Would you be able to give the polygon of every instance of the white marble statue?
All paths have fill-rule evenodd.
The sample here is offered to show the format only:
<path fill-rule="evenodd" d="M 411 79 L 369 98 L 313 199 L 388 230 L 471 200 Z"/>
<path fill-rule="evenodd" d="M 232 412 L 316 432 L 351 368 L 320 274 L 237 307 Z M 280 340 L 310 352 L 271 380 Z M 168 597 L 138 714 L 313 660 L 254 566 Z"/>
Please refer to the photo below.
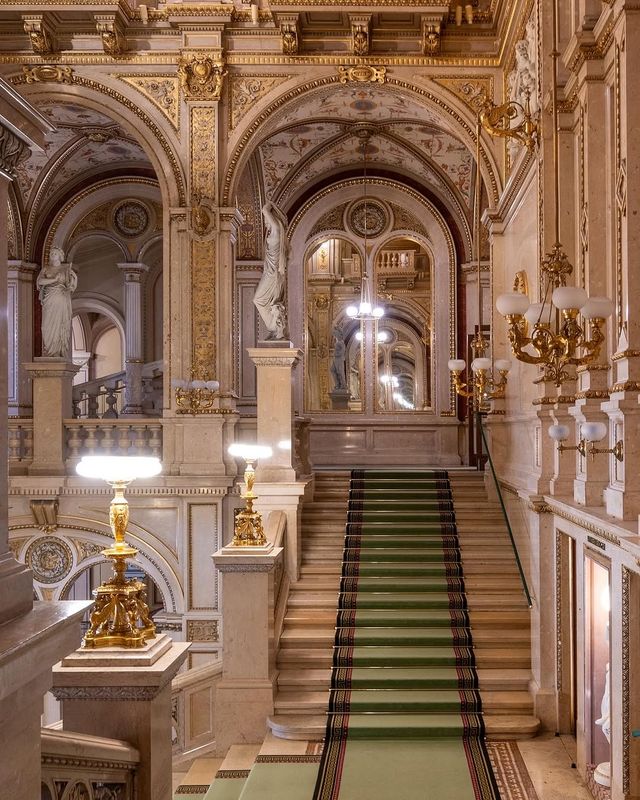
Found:
<path fill-rule="evenodd" d="M 266 230 L 265 236 L 263 273 L 255 293 L 253 301 L 267 329 L 266 338 L 270 340 L 284 339 L 287 323 L 286 304 L 285 306 L 287 248 L 285 224 L 281 212 L 268 200 L 263 207 L 262 212 Z"/>
<path fill-rule="evenodd" d="M 70 264 L 64 263 L 64 251 L 55 245 L 50 251 L 48 264 L 41 269 L 36 281 L 42 308 L 42 322 L 41 327 L 43 343 L 42 351 L 45 357 L 56 357 L 69 358 L 70 354 L 72 311 L 71 296 L 77 286 L 77 276 Z"/>
<path fill-rule="evenodd" d="M 333 391 L 347 391 L 346 374 L 346 348 L 343 331 L 340 327 L 336 327 L 333 332 L 335 340 L 334 353 L 333 359 L 330 368 L 330 372 L 334 382 Z"/>
<path fill-rule="evenodd" d="M 526 27 L 525 38 L 517 42 L 515 46 L 515 65 L 508 77 L 508 95 L 509 99 L 518 103 L 525 109 L 528 102 L 532 115 L 537 114 L 539 107 L 537 85 L 537 42 L 535 21 L 532 17 Z M 519 151 L 520 145 L 511 139 L 508 144 L 510 158 L 512 162 Z M 523 115 L 519 113 L 512 123 L 512 127 L 521 121 Z"/>

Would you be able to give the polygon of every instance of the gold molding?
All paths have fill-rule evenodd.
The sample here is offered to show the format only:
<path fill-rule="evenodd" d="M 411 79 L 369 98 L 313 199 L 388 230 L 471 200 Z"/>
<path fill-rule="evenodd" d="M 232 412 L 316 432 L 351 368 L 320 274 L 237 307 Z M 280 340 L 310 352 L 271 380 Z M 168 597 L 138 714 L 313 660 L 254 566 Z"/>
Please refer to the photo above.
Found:
<path fill-rule="evenodd" d="M 41 64 L 43 65 L 23 66 L 23 75 L 26 83 L 30 84 L 42 82 L 53 82 L 69 84 L 73 84 L 73 69 L 68 66 L 53 65 Z"/>
<path fill-rule="evenodd" d="M 630 722 L 630 661 L 629 657 L 630 647 L 629 639 L 631 634 L 630 627 L 630 593 L 631 571 L 623 564 L 621 573 L 622 595 L 621 611 L 622 643 L 622 743 L 623 747 L 622 770 L 622 794 L 628 796 L 630 780 L 630 739 L 631 735 Z"/>

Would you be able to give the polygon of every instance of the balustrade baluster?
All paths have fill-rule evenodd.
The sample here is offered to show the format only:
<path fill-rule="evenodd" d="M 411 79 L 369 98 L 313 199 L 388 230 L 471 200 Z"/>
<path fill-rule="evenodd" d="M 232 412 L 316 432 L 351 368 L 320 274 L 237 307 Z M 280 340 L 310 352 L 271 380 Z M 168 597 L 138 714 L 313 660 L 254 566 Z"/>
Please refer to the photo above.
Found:
<path fill-rule="evenodd" d="M 102 419 L 111 419 L 118 418 L 117 404 L 118 400 L 117 391 L 115 384 L 105 385 L 105 394 L 104 398 L 106 409 L 102 415 Z"/>
<path fill-rule="evenodd" d="M 74 425 L 67 428 L 68 439 L 67 440 L 68 458 L 73 461 L 79 460 L 81 456 L 82 442 L 82 427 Z"/>
<path fill-rule="evenodd" d="M 21 436 L 21 458 L 30 461 L 33 457 L 33 428 L 31 424 L 27 426 L 21 426 L 22 435 Z"/>
<path fill-rule="evenodd" d="M 119 428 L 118 435 L 118 445 L 122 455 L 129 455 L 130 439 L 130 425 L 124 425 Z"/>
<path fill-rule="evenodd" d="M 145 455 L 147 448 L 147 427 L 145 423 L 144 425 L 138 424 L 133 424 L 132 428 L 134 435 L 134 448 L 136 455 Z"/>
<path fill-rule="evenodd" d="M 113 455 L 116 447 L 116 443 L 114 434 L 116 428 L 112 425 L 107 425 L 105 426 L 101 426 L 102 434 L 101 448 L 105 455 Z"/>
<path fill-rule="evenodd" d="M 8 431 L 8 454 L 9 460 L 20 460 L 20 427 L 10 427 Z"/>
<path fill-rule="evenodd" d="M 87 417 L 90 419 L 94 419 L 98 418 L 98 411 L 99 397 L 98 390 L 96 387 L 91 393 L 87 392 Z"/>
<path fill-rule="evenodd" d="M 151 455 L 161 459 L 162 457 L 162 440 L 161 436 L 162 432 L 162 426 L 157 424 L 149 426 L 150 434 L 149 446 L 151 451 Z"/>
<path fill-rule="evenodd" d="M 89 423 L 84 425 L 84 430 L 86 434 L 86 438 L 84 444 L 84 450 L 89 454 L 95 454 L 98 442 L 97 435 L 97 427 L 95 423 Z"/>

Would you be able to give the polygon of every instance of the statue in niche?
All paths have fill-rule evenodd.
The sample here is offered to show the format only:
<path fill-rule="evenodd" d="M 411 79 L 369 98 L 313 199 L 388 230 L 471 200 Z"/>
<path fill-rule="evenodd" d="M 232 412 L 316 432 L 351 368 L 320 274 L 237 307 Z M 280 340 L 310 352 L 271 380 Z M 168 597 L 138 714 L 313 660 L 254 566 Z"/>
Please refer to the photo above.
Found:
<path fill-rule="evenodd" d="M 529 104 L 531 114 L 535 115 L 539 110 L 537 87 L 537 42 L 535 21 L 532 17 L 526 27 L 525 38 L 517 42 L 515 46 L 515 65 L 508 78 L 508 95 L 509 99 L 520 104 L 524 108 Z M 519 151 L 519 144 L 514 140 L 509 140 L 508 145 L 510 159 L 513 163 Z M 519 113 L 514 119 L 512 126 L 520 123 L 523 115 Z"/>
<path fill-rule="evenodd" d="M 70 352 L 72 313 L 71 295 L 76 289 L 78 279 L 70 264 L 64 262 L 64 251 L 55 245 L 50 251 L 48 264 L 41 269 L 36 282 L 42 307 L 42 322 L 41 327 L 43 343 L 43 353 L 44 357 L 69 358 Z"/>
<path fill-rule="evenodd" d="M 264 258 L 263 273 L 256 289 L 253 301 L 267 330 L 266 340 L 284 340 L 287 323 L 287 316 L 285 302 L 285 282 L 287 255 L 286 230 L 283 216 L 273 203 L 267 201 L 261 210 L 266 229 L 264 247 Z"/>
<path fill-rule="evenodd" d="M 346 365 L 346 346 L 344 340 L 344 333 L 338 325 L 333 332 L 335 342 L 333 359 L 330 368 L 330 372 L 334 382 L 333 391 L 347 391 L 346 373 L 345 369 Z"/>

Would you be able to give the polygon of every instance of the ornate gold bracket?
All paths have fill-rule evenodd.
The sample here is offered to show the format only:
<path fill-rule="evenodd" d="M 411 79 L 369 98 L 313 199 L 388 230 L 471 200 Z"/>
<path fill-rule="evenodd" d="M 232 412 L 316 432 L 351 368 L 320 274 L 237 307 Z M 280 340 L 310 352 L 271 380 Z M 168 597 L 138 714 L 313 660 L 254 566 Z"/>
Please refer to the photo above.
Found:
<path fill-rule="evenodd" d="M 491 136 L 503 138 L 513 138 L 532 151 L 536 148 L 538 136 L 538 123 L 532 118 L 528 97 L 524 106 L 516 101 L 511 100 L 498 106 L 494 105 L 490 99 L 486 98 L 479 112 L 479 119 L 482 126 Z M 512 127 L 513 120 L 521 119 L 519 123 Z"/>

